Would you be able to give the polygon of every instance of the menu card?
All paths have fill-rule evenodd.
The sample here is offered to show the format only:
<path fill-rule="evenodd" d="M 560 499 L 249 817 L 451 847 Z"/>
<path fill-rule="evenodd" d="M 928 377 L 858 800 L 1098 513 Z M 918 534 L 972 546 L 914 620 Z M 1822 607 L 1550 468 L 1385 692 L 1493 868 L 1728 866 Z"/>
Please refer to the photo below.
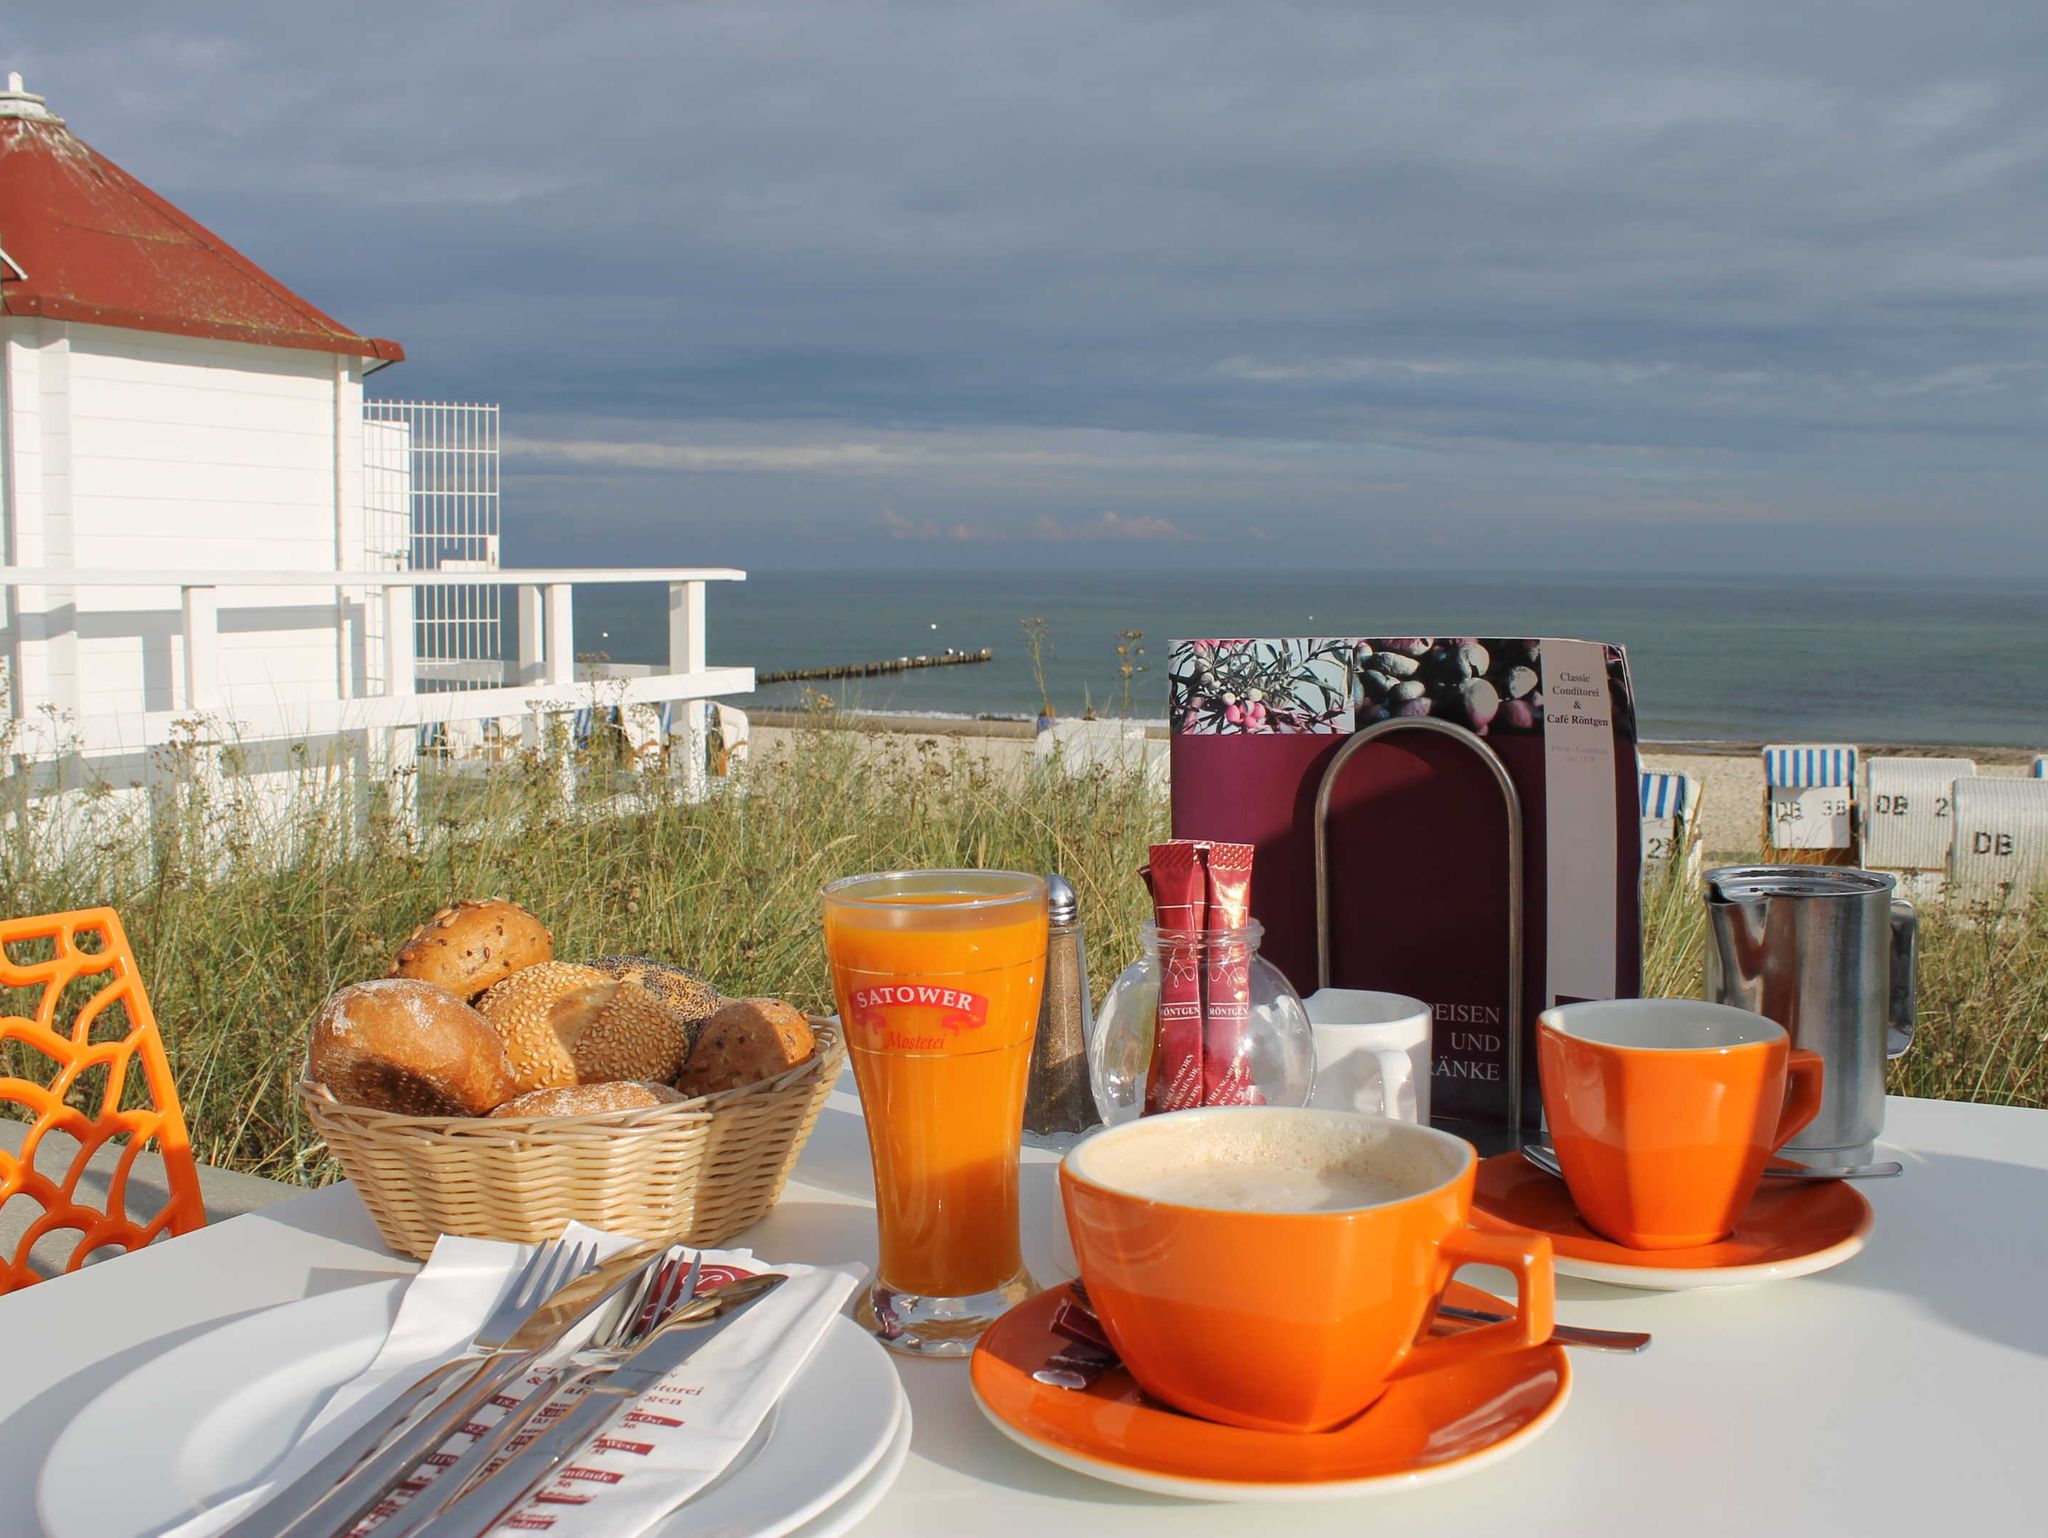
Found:
<path fill-rule="evenodd" d="M 1327 823 L 1331 900 L 1331 986 L 1397 991 L 1427 1001 L 1433 1012 L 1432 1117 L 1498 1122 L 1505 1120 L 1508 1031 L 1523 1032 L 1524 1104 L 1538 1104 L 1533 1018 L 1552 1003 L 1635 995 L 1642 975 L 1636 723 L 1626 659 L 1621 647 L 1578 640 L 1415 636 L 1181 640 L 1170 646 L 1170 705 L 1173 836 L 1250 843 L 1258 853 L 1251 914 L 1266 927 L 1261 951 L 1304 996 L 1317 988 L 1315 800 L 1325 770 L 1349 736 L 1381 721 L 1425 717 L 1463 727 L 1501 760 L 1520 807 L 1525 843 L 1521 897 L 1525 931 L 1521 1020 L 1508 1021 L 1507 810 L 1490 767 L 1458 739 L 1425 731 L 1400 731 L 1358 750 L 1334 787 Z"/>

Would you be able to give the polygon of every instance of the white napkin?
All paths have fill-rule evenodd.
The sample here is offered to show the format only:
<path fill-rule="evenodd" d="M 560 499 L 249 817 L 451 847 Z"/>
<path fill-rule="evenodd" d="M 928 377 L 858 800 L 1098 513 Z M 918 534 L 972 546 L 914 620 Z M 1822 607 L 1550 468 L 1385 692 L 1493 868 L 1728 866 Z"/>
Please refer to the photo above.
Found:
<path fill-rule="evenodd" d="M 704 1251 L 701 1286 L 774 1268 L 791 1279 L 708 1344 L 641 1405 L 629 1407 L 536 1501 L 501 1525 L 499 1531 L 630 1536 L 643 1531 L 715 1477 L 743 1447 L 803 1364 L 861 1277 L 860 1268 L 770 1267 L 743 1251 Z M 263 1482 L 158 1535 L 162 1538 L 210 1538 L 388 1404 L 427 1367 L 466 1347 L 532 1247 L 445 1236 L 408 1287 L 390 1333 L 369 1367 L 331 1393 L 291 1452 L 266 1474 Z M 356 1529 L 370 1532 L 536 1386 L 531 1378 L 509 1390 L 434 1454 L 433 1463 Z M 563 1237 L 597 1242 L 603 1257 L 634 1241 L 572 1223 Z M 688 1417 L 667 1415 L 653 1400 L 673 1396 L 689 1405 Z M 536 1428 L 553 1420 L 564 1407 L 550 1405 L 535 1417 Z"/>
<path fill-rule="evenodd" d="M 269 1493 L 319 1460 L 346 1435 L 387 1407 L 431 1365 L 457 1355 L 468 1344 L 537 1246 L 443 1235 L 426 1264 L 408 1283 L 387 1339 L 364 1372 L 333 1389 L 291 1449 L 254 1484 L 198 1514 L 158 1531 L 153 1538 L 210 1538 L 260 1504 Z M 635 1241 L 572 1222 L 563 1237 L 597 1245 L 600 1261 Z"/>
<path fill-rule="evenodd" d="M 567 1538 L 634 1538 L 715 1479 L 747 1444 L 811 1354 L 864 1274 L 863 1268 L 767 1264 L 744 1250 L 704 1250 L 698 1291 L 773 1269 L 790 1279 L 751 1308 L 743 1319 L 712 1339 L 638 1402 L 626 1405 L 532 1500 L 491 1531 L 495 1534 L 545 1532 Z M 431 1463 L 355 1531 L 364 1536 L 424 1488 L 543 1380 L 535 1376 L 508 1390 L 439 1449 Z M 502 1456 L 519 1451 L 573 1405 L 575 1396 L 558 1396 L 538 1412 Z"/>

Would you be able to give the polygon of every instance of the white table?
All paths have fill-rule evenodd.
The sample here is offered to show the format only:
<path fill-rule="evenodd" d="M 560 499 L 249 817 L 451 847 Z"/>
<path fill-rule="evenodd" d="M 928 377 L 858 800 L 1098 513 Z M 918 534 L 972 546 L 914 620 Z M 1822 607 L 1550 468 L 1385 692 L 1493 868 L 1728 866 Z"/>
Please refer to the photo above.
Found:
<path fill-rule="evenodd" d="M 964 1363 L 902 1363 L 917 1428 L 903 1476 L 858 1533 L 895 1538 L 1080 1538 L 1096 1533 L 1242 1537 L 1282 1526 L 1300 1538 L 1371 1531 L 1457 1535 L 1736 1534 L 1998 1534 L 2048 1532 L 2048 1303 L 2048 1112 L 1892 1099 L 1885 1143 L 1908 1167 L 1903 1179 L 1866 1185 L 1878 1217 L 1868 1249 L 1838 1269 L 1813 1278 L 1742 1288 L 1651 1295 L 1561 1279 L 1560 1314 L 1575 1322 L 1654 1331 L 1656 1344 L 1639 1358 L 1574 1352 L 1572 1399 L 1552 1429 L 1510 1459 L 1440 1487 L 1259 1511 L 1146 1496 L 1089 1480 L 1040 1461 L 994 1432 L 971 1403 Z M 335 1186 L 0 1300 L 0 1536 L 34 1533 L 33 1488 L 44 1450 L 70 1414 L 130 1365 L 226 1317 L 412 1269 L 385 1250 L 351 1190 Z M 742 1240 L 773 1260 L 873 1259 L 868 1166 L 857 1101 L 837 1092 L 777 1212 Z M 1027 1259 L 1051 1276 L 1052 1164 L 1029 1154 L 1025 1182 Z"/>

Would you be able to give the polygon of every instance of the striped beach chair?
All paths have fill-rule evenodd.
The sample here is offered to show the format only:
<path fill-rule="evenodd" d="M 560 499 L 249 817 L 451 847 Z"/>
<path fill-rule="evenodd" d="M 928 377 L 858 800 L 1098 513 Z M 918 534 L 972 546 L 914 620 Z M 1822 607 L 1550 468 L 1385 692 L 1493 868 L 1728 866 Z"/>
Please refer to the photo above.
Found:
<path fill-rule="evenodd" d="M 1688 880 L 1697 876 L 1701 861 L 1701 844 L 1698 821 L 1701 788 L 1699 780 L 1681 773 L 1644 770 L 1639 771 L 1643 880 L 1655 879 L 1676 866 Z"/>
<path fill-rule="evenodd" d="M 1762 749 L 1765 774 L 1765 839 L 1769 855 L 1801 862 L 1853 864 L 1855 857 L 1854 800 L 1858 766 L 1858 749 L 1845 744 L 1772 744 Z"/>
<path fill-rule="evenodd" d="M 1937 897 L 1947 876 L 1955 830 L 1954 798 L 1957 782 L 1976 778 L 1976 764 L 1966 758 L 1875 757 L 1865 762 L 1859 804 L 1862 862 L 1868 868 L 1894 873 L 1905 896 Z"/>

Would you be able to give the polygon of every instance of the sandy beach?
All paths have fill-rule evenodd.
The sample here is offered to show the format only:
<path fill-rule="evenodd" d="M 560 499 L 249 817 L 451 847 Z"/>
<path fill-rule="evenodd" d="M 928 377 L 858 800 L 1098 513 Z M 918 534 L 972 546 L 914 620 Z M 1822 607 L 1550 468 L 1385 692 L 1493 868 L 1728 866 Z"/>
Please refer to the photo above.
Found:
<path fill-rule="evenodd" d="M 1703 839 L 1707 858 L 1753 854 L 1760 845 L 1764 785 L 1760 743 L 1649 743 L 1642 744 L 1641 757 L 1647 769 L 1692 775 L 1701 785 Z M 799 730 L 852 729 L 908 748 L 919 739 L 946 739 L 995 772 L 1021 773 L 1030 762 L 1035 729 L 1031 722 L 880 715 L 819 718 L 796 713 L 760 711 L 751 717 L 755 749 L 770 754 Z M 2037 750 L 2002 747 L 1959 747 L 1952 745 L 1860 744 L 1863 756 L 1935 756 L 1971 758 L 1982 775 L 2025 776 Z M 1158 726 L 1148 735 L 1164 739 L 1165 729 Z"/>

